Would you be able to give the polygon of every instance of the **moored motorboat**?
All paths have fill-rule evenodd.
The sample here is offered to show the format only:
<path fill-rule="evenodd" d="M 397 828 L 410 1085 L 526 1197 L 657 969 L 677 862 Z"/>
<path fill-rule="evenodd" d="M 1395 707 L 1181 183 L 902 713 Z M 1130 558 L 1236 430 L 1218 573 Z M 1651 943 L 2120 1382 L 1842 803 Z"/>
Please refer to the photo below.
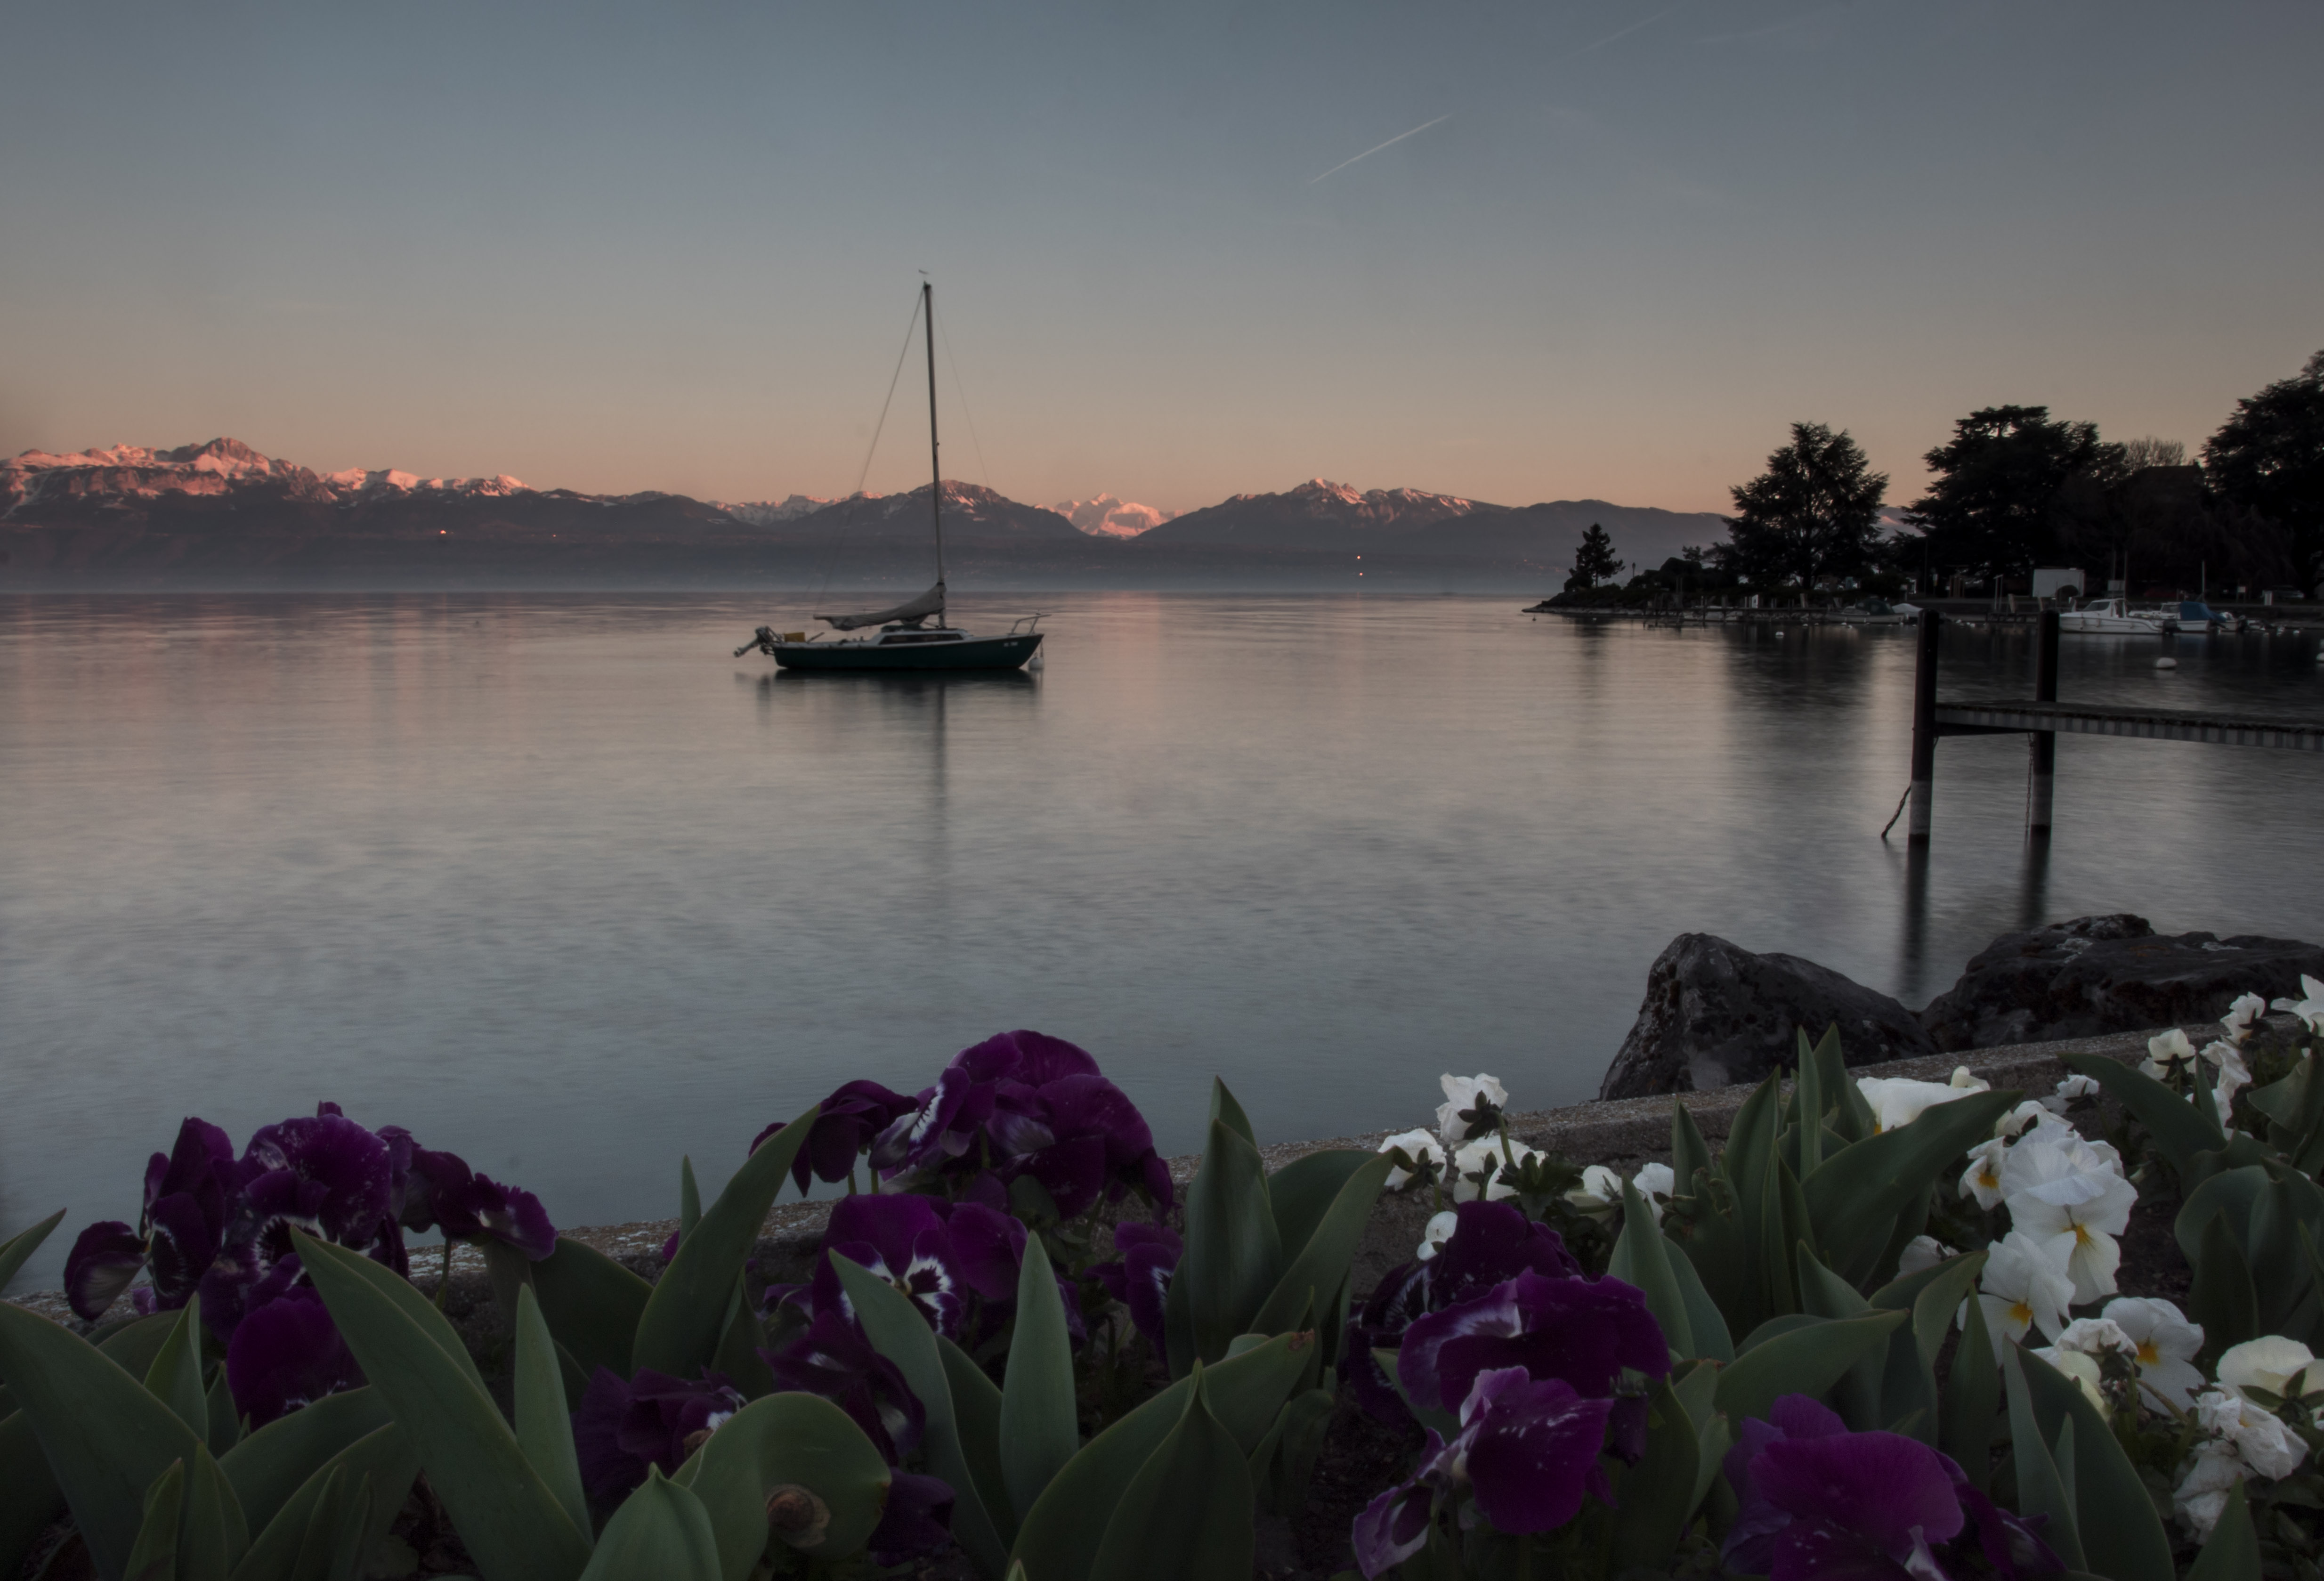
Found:
<path fill-rule="evenodd" d="M 2160 619 L 2148 612 L 2129 610 L 2123 597 L 2107 597 L 2059 614 L 2059 628 L 2061 633 L 2137 635 L 2162 635 L 2165 628 Z"/>

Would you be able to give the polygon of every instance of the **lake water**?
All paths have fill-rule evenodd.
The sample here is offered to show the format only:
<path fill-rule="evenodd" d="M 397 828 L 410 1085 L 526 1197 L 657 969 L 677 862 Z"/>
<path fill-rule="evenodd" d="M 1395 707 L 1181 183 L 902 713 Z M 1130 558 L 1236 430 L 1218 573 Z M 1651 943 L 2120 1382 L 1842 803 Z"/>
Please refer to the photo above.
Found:
<path fill-rule="evenodd" d="M 962 1046 L 1024 1025 L 1083 1043 L 1146 1109 L 1165 1152 L 1194 1149 L 1212 1073 L 1225 1075 L 1268 1139 L 1425 1123 L 1442 1069 L 1497 1073 L 1525 1108 L 1589 1097 L 1637 1011 L 1649 962 L 1682 930 L 1810 957 L 1920 1006 L 1996 933 L 2046 919 L 2130 909 L 2167 928 L 2324 938 L 2324 763 L 2306 754 L 2061 737 L 2056 840 L 2038 862 L 2022 840 L 2025 749 L 2016 738 L 1942 744 L 1934 851 L 1923 865 L 1877 837 L 1906 782 L 1911 632 L 1655 628 L 1526 618 L 1505 597 L 1047 594 L 1046 667 L 1032 675 L 940 679 L 786 675 L 729 652 L 758 624 L 804 624 L 795 600 L 702 596 L 52 596 L 0 601 L 0 1226 L 70 1210 L 27 1283 L 51 1282 L 80 1224 L 135 1215 L 142 1160 L 197 1112 L 235 1135 L 327 1097 L 540 1192 L 560 1224 L 671 1215 L 681 1152 L 715 1188 L 759 1128 L 858 1076 L 915 1090 Z M 2067 698 L 2315 713 L 2324 698 L 2313 638 L 2177 643 L 2178 670 L 2157 673 L 2155 640 L 2067 639 Z M 2031 686 L 2026 636 L 1949 630 L 1948 689 L 2022 696 Z M 982 596 L 954 606 L 973 629 L 1028 612 L 1028 599 Z"/>

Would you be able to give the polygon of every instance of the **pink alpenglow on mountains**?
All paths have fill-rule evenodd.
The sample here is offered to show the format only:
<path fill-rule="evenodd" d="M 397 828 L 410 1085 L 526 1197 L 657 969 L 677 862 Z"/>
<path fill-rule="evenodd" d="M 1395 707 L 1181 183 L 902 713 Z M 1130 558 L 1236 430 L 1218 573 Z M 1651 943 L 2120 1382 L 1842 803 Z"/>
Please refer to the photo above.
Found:
<path fill-rule="evenodd" d="M 1133 538 L 1176 517 L 1179 513 L 1121 500 L 1109 493 L 1102 493 L 1089 500 L 1067 500 L 1049 507 L 1084 533 L 1098 537 Z"/>
<path fill-rule="evenodd" d="M 107 495 L 152 498 L 165 494 L 222 495 L 239 484 L 272 480 L 346 498 L 383 493 L 438 492 L 474 496 L 503 496 L 527 491 L 521 480 L 504 475 L 485 478 L 424 478 L 400 470 L 351 468 L 319 476 L 292 462 L 267 458 L 239 440 L 220 437 L 206 443 L 157 450 L 126 444 L 60 455 L 32 448 L 0 463 L 0 494 L 8 504 L 31 496 L 52 500 L 76 495 Z"/>

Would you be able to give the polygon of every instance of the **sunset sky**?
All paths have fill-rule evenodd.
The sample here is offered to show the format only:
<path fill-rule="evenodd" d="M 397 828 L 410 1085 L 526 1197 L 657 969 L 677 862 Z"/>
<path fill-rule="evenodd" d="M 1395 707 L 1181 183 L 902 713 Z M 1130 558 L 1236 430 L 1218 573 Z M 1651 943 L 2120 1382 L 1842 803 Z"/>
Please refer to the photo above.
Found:
<path fill-rule="evenodd" d="M 537 485 L 752 499 L 853 487 L 924 268 L 958 368 L 945 373 L 948 473 L 1038 503 L 1105 491 L 1176 509 L 1325 475 L 1363 487 L 1409 485 L 1511 504 L 1564 497 L 1715 509 L 1799 419 L 1850 428 L 1910 499 L 1926 451 L 1972 406 L 2015 402 L 2197 445 L 2244 396 L 2324 347 L 2324 8 L 2309 0 L 2187 6 L 2121 0 L 1719 0 L 1446 5 L 825 5 L 168 6 L 93 3 L 9 7 L 10 89 L 0 99 L 0 452 L 236 438 L 318 468 L 393 466 L 425 475 L 513 474 Z M 869 484 L 904 488 L 925 476 L 924 392 L 911 367 Z"/>

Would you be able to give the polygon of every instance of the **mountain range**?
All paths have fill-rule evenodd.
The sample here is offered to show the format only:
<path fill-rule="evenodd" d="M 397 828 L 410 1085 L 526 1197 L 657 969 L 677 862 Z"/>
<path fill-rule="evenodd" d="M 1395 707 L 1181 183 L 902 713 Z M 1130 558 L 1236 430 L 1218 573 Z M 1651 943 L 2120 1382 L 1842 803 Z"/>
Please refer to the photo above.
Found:
<path fill-rule="evenodd" d="M 779 502 L 715 503 L 656 490 L 613 496 L 532 487 L 510 476 L 442 479 L 389 469 L 319 473 L 226 438 L 159 451 L 125 445 L 61 455 L 33 449 L 0 463 L 0 587 L 347 587 L 776 586 L 840 578 L 865 586 L 907 586 L 929 575 L 930 489 L 830 499 L 795 494 Z M 1407 488 L 1368 491 L 1316 478 L 1278 494 L 1248 494 L 1177 515 L 1104 495 L 1049 508 L 1019 503 L 985 487 L 946 479 L 941 489 L 948 572 L 954 586 L 1541 587 L 1563 577 L 1582 528 L 1602 522 L 1632 565 L 1647 566 L 1724 534 L 1720 517 L 1580 500 L 1509 507 Z"/>

